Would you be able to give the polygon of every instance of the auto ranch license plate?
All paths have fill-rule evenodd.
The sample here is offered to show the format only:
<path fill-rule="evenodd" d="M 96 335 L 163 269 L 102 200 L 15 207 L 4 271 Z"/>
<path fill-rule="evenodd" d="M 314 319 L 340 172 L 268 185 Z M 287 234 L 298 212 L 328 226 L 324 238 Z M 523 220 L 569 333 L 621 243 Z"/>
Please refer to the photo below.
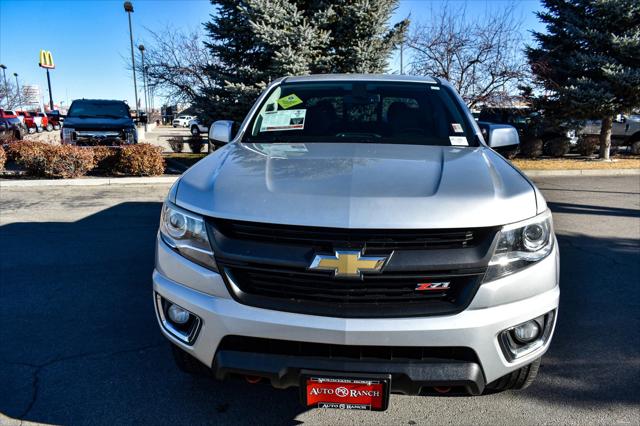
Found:
<path fill-rule="evenodd" d="M 307 374 L 302 376 L 301 391 L 303 403 L 308 407 L 354 410 L 362 410 L 383 411 L 387 409 L 389 400 L 389 392 L 390 376 L 386 375 L 378 377 L 355 375 L 348 377 L 322 373 L 320 374 Z"/>

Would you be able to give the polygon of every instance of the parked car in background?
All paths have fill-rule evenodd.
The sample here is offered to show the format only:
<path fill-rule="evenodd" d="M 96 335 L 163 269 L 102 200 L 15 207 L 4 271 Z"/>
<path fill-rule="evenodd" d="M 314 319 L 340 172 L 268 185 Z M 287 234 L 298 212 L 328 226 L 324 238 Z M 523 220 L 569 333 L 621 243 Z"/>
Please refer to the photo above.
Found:
<path fill-rule="evenodd" d="M 198 118 L 193 118 L 189 123 L 190 133 L 194 136 L 199 136 L 200 134 L 204 134 L 208 133 L 209 128 L 203 124 L 202 123 Z"/>
<path fill-rule="evenodd" d="M 611 142 L 613 146 L 618 148 L 628 146 L 633 154 L 640 154 L 640 115 L 629 115 L 619 114 L 615 119 L 612 126 Z M 600 134 L 601 124 L 601 120 L 589 120 L 578 131 L 578 135 L 591 136 L 597 136 Z"/>
<path fill-rule="evenodd" d="M 54 130 L 60 130 L 61 124 L 63 118 L 59 111 L 57 110 L 52 110 L 47 113 L 48 120 L 50 121 L 48 122 L 52 124 Z"/>
<path fill-rule="evenodd" d="M 42 129 L 37 125 L 35 120 L 33 116 L 29 112 L 21 110 L 16 110 L 16 114 L 29 133 L 42 132 Z"/>
<path fill-rule="evenodd" d="M 34 112 L 33 114 L 37 124 L 39 118 L 40 121 L 40 127 L 49 132 L 50 132 L 54 129 L 52 123 L 50 123 L 48 116 L 45 112 Z"/>
<path fill-rule="evenodd" d="M 81 99 L 73 101 L 63 123 L 61 134 L 62 143 L 84 146 L 93 146 L 97 145 L 112 146 L 137 143 L 137 131 L 128 106 L 124 101 L 113 100 Z"/>
<path fill-rule="evenodd" d="M 188 127 L 190 122 L 197 117 L 194 116 L 188 115 L 182 115 L 173 120 L 172 124 L 174 128 L 179 127 Z"/>
<path fill-rule="evenodd" d="M 0 138 L 4 141 L 14 139 L 20 140 L 26 132 L 26 128 L 13 110 L 8 110 L 0 109 Z"/>
<path fill-rule="evenodd" d="M 513 126 L 517 130 L 521 141 L 535 138 L 542 141 L 545 154 L 550 155 L 556 147 L 551 145 L 559 143 L 563 145 L 559 152 L 568 153 L 576 148 L 577 144 L 577 139 L 575 130 L 567 123 L 556 124 L 546 118 L 541 113 L 530 108 L 502 107 L 483 107 L 477 117 L 478 121 L 499 124 L 504 124 Z"/>

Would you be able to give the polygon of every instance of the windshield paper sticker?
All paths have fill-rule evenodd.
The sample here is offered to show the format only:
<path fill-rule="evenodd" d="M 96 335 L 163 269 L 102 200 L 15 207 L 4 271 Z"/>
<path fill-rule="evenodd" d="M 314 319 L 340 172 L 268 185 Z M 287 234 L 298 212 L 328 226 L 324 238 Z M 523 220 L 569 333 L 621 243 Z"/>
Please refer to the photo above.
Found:
<path fill-rule="evenodd" d="M 291 94 L 289 95 L 281 98 L 277 101 L 280 106 L 284 109 L 287 109 L 291 107 L 299 104 L 303 102 L 296 94 Z"/>
<path fill-rule="evenodd" d="M 452 131 L 453 129 L 454 133 L 463 133 L 463 129 L 461 125 L 458 123 L 451 123 Z"/>
<path fill-rule="evenodd" d="M 300 130 L 304 129 L 304 124 L 306 113 L 306 109 L 297 109 L 295 110 L 286 110 L 270 112 L 266 112 L 263 117 L 260 129 L 261 132 L 294 130 Z"/>
<path fill-rule="evenodd" d="M 452 146 L 468 146 L 468 142 L 466 137 L 462 136 L 450 136 L 449 138 Z"/>

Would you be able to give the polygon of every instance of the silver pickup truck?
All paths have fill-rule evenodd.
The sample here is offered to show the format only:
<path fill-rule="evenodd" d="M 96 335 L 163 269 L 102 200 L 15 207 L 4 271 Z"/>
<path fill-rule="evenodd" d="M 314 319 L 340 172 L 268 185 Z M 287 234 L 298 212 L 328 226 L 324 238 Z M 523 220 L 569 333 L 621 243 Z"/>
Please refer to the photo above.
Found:
<path fill-rule="evenodd" d="M 267 381 L 276 388 L 299 387 L 303 404 L 309 407 L 385 410 L 391 394 L 456 393 L 482 394 L 485 390 L 523 389 L 531 383 L 550 344 L 556 322 L 559 296 L 559 252 L 550 211 L 535 185 L 493 149 L 511 148 L 519 142 L 513 126 L 486 125 L 487 141 L 462 100 L 447 82 L 433 78 L 349 74 L 279 78 L 262 93 L 237 131 L 231 121 L 217 121 L 210 126 L 209 139 L 224 146 L 185 172 L 170 190 L 162 209 L 153 277 L 153 296 L 160 329 L 171 343 L 176 364 L 186 372 L 205 372 L 223 380 L 239 375 L 251 383 Z"/>

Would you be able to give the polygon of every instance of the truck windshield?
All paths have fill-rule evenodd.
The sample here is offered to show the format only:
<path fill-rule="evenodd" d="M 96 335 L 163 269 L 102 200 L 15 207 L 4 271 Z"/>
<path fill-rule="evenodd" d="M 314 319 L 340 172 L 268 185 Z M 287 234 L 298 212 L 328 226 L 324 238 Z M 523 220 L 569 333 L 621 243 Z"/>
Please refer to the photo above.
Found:
<path fill-rule="evenodd" d="M 395 82 L 312 82 L 308 83 L 285 83 L 274 88 L 261 105 L 251 121 L 242 141 L 247 143 L 310 142 L 349 142 L 451 146 L 477 146 L 477 140 L 462 108 L 447 88 L 436 84 Z"/>
<path fill-rule="evenodd" d="M 68 113 L 68 117 L 74 117 L 95 116 L 99 117 L 130 118 L 129 109 L 124 102 L 84 101 L 74 101 L 72 104 Z"/>

